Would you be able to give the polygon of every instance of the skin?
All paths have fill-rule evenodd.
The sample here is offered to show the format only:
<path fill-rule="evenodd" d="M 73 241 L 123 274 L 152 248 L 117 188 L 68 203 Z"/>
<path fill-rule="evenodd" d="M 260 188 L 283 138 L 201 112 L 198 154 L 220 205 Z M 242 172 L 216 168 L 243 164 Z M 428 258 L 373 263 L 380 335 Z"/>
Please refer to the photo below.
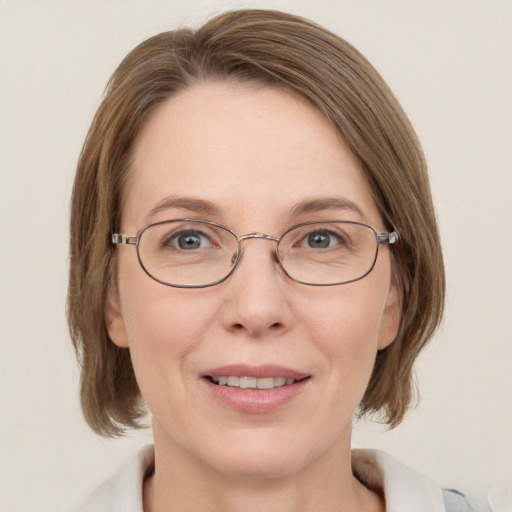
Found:
<path fill-rule="evenodd" d="M 144 493 L 145 511 L 179 510 L 268 511 L 384 511 L 384 503 L 352 476 L 350 457 L 351 419 L 368 383 L 377 351 L 392 343 L 399 325 L 399 296 L 391 277 L 389 249 L 382 245 L 374 270 L 364 279 L 343 286 L 313 287 L 291 281 L 273 258 L 274 243 L 262 239 L 245 242 L 244 255 L 233 275 L 224 282 L 211 288 L 183 289 L 164 286 L 148 277 L 139 265 L 134 247 L 119 246 L 116 285 L 108 294 L 105 315 L 110 337 L 117 346 L 129 348 L 140 388 L 153 417 L 156 461 L 154 474 L 147 480 Z M 122 214 L 121 232 L 131 236 L 149 222 L 184 217 L 204 218 L 224 224 L 239 235 L 258 231 L 277 237 L 294 224 L 315 220 L 340 219 L 366 222 L 381 232 L 386 231 L 371 194 L 353 155 L 320 112 L 301 98 L 282 90 L 224 83 L 203 83 L 171 97 L 153 113 L 137 139 Z M 249 414 L 234 410 L 210 396 L 200 375 L 207 369 L 233 363 L 286 365 L 311 376 L 303 391 L 285 406 L 265 414 Z M 301 201 L 335 196 L 353 202 L 361 212 L 332 206 L 313 212 L 292 213 L 292 208 Z M 196 198 L 214 203 L 216 212 L 197 211 L 183 205 L 162 207 L 150 214 L 168 196 Z"/>

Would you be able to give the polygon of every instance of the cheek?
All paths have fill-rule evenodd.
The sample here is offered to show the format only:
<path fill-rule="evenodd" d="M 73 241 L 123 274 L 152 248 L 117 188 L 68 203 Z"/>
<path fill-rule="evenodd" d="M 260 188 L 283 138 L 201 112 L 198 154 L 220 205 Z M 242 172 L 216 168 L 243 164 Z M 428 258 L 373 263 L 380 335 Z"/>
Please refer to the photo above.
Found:
<path fill-rule="evenodd" d="M 186 360 L 187 355 L 192 352 L 198 345 L 207 325 L 214 314 L 211 302 L 201 306 L 198 301 L 185 296 L 179 290 L 167 289 L 157 283 L 163 290 L 163 294 L 159 288 L 147 294 L 138 293 L 136 297 L 131 296 L 124 315 L 127 320 L 127 334 L 133 358 L 151 358 L 166 364 L 176 365 Z"/>
<path fill-rule="evenodd" d="M 341 407 L 341 402 L 348 400 L 353 408 L 357 406 L 365 391 L 373 369 L 378 348 L 380 325 L 384 308 L 386 294 L 375 292 L 378 290 L 370 280 L 366 283 L 362 280 L 325 293 L 322 300 L 308 300 L 307 313 L 303 313 L 303 318 L 309 318 L 307 325 L 309 339 L 314 340 L 317 350 L 323 354 L 323 371 L 319 368 L 319 373 L 325 377 L 332 392 L 333 407 Z M 379 289 L 385 290 L 385 286 Z"/>
<path fill-rule="evenodd" d="M 204 334 L 207 312 L 204 307 L 199 319 L 197 302 L 192 306 L 190 300 L 180 300 L 171 293 L 176 290 L 170 290 L 172 297 L 158 299 L 154 296 L 133 304 L 134 308 L 130 316 L 128 336 L 133 367 L 141 393 L 154 421 L 166 426 L 166 430 L 175 436 L 187 431 L 187 411 L 195 400 L 190 390 L 196 388 L 194 356 L 201 345 L 201 338 Z M 194 407 L 197 413 L 198 407 Z"/>
<path fill-rule="evenodd" d="M 320 300 L 308 300 L 304 316 L 309 318 L 309 327 L 311 339 L 316 339 L 323 344 L 324 348 L 334 355 L 342 352 L 357 354 L 365 351 L 376 352 L 378 343 L 378 333 L 385 301 L 382 294 L 375 293 L 375 288 L 363 285 L 363 281 L 346 285 L 337 289 L 333 289 L 333 293 L 324 294 Z"/>
<path fill-rule="evenodd" d="M 209 316 L 208 302 L 199 306 L 195 296 L 194 290 L 183 290 L 166 286 L 155 281 L 145 274 L 138 262 L 135 251 L 123 255 L 119 262 L 118 280 L 122 314 L 131 351 L 148 351 L 148 356 L 173 348 L 178 352 L 182 350 L 187 351 L 189 347 L 194 345 L 201 332 L 205 317 Z M 202 315 L 197 315 L 200 310 Z"/>
<path fill-rule="evenodd" d="M 169 394 L 170 389 L 178 399 L 183 391 L 185 382 L 182 376 L 191 374 L 187 369 L 205 331 L 215 316 L 213 301 L 204 300 L 193 290 L 182 290 L 164 286 L 143 275 L 123 280 L 121 275 L 120 286 L 121 306 L 130 353 L 136 376 L 143 395 L 151 410 L 154 399 Z"/>

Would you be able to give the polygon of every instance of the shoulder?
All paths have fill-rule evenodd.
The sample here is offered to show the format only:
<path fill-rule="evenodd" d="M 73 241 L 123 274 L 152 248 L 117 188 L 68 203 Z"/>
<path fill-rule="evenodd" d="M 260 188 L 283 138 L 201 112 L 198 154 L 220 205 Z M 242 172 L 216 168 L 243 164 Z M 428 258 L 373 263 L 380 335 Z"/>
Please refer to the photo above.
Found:
<path fill-rule="evenodd" d="M 134 457 L 126 462 L 115 475 L 101 485 L 90 495 L 82 506 L 78 508 L 78 512 L 142 512 L 142 494 L 144 478 L 154 465 L 154 450 L 152 446 L 146 446 Z"/>

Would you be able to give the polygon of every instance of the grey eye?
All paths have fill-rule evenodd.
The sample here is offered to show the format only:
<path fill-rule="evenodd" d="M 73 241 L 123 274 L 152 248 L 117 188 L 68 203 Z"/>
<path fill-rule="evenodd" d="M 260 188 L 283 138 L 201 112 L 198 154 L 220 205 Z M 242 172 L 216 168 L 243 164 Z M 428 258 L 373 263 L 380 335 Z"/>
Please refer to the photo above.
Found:
<path fill-rule="evenodd" d="M 191 231 L 184 231 L 173 234 L 167 241 L 166 244 L 171 246 L 177 249 L 187 250 L 191 250 L 203 248 L 208 247 L 211 245 L 209 238 L 205 234 L 198 231 L 189 230 Z"/>
<path fill-rule="evenodd" d="M 329 246 L 330 242 L 330 235 L 323 233 L 313 233 L 308 235 L 307 242 L 310 247 L 317 248 L 324 248 Z"/>
<path fill-rule="evenodd" d="M 341 240 L 340 236 L 331 231 L 322 230 L 324 231 L 316 231 L 309 233 L 303 241 L 302 245 L 305 245 L 310 248 L 319 249 L 327 248 L 337 244 L 340 244 Z"/>

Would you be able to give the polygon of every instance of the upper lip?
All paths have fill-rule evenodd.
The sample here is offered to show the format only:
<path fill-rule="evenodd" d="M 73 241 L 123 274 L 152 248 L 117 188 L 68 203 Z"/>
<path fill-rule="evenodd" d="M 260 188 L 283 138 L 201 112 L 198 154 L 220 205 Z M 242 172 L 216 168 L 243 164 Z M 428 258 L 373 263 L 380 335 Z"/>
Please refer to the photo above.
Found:
<path fill-rule="evenodd" d="M 219 367 L 216 367 L 206 371 L 201 375 L 204 377 L 209 377 L 218 378 L 222 376 L 250 377 L 259 378 L 280 377 L 291 378 L 295 380 L 301 380 L 311 375 L 291 368 L 271 364 L 259 365 L 258 366 L 243 364 L 231 364 Z"/>

